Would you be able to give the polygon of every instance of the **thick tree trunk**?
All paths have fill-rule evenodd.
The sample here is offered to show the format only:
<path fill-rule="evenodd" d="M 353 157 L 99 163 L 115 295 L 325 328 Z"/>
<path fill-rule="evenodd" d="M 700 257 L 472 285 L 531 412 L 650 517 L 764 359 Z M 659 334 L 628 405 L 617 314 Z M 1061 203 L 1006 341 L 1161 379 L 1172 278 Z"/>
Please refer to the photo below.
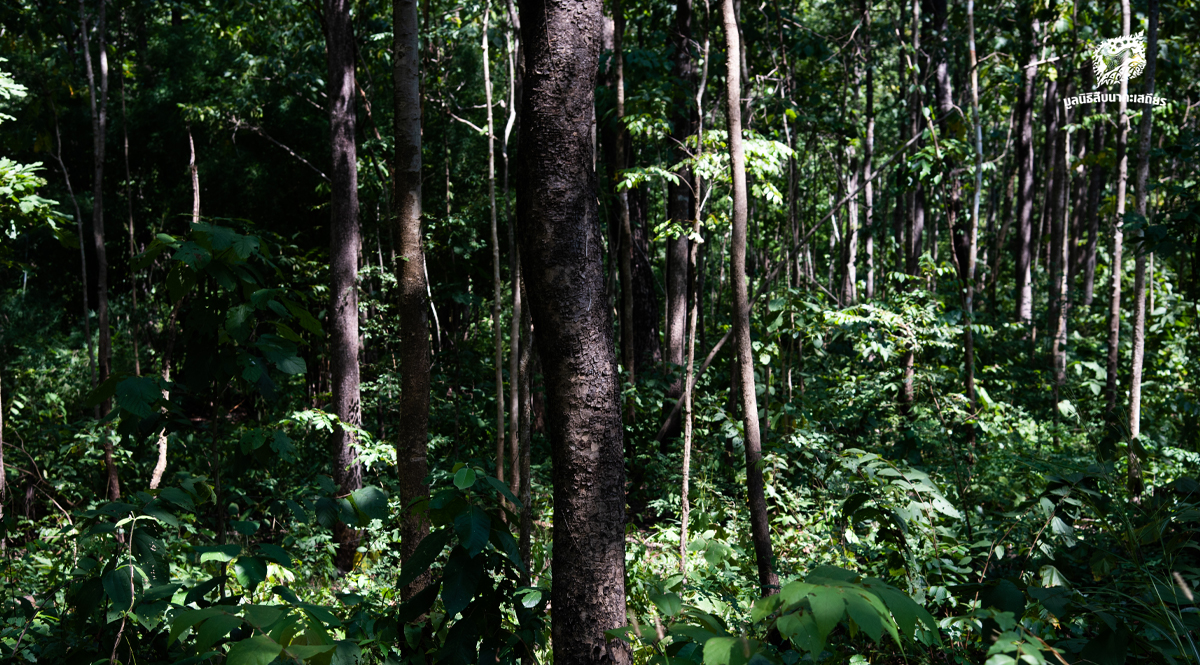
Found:
<path fill-rule="evenodd" d="M 106 38 L 106 14 L 107 0 L 99 0 L 97 27 L 99 79 L 93 68 L 84 1 L 80 0 L 81 32 L 88 85 L 93 134 L 93 188 L 92 241 L 97 266 L 98 326 L 99 337 L 97 363 L 99 384 L 108 378 L 111 368 L 111 340 L 108 305 L 107 262 L 103 214 L 103 184 L 107 123 L 108 61 Z M 121 497 L 119 478 L 113 458 L 113 445 L 106 435 L 103 445 L 107 477 L 106 482 L 108 498 L 115 501 Z M 111 399 L 106 399 L 101 406 L 101 412 L 106 413 L 111 409 Z"/>
<path fill-rule="evenodd" d="M 570 663 L 631 662 L 629 647 L 620 640 L 608 640 L 604 631 L 625 625 L 624 544 L 625 509 L 622 418 L 611 316 L 605 294 L 592 139 L 594 100 L 602 21 L 600 0 L 521 0 L 519 4 L 526 58 L 521 115 L 518 200 L 519 244 L 538 353 L 543 364 L 554 480 L 552 635 L 556 660 Z"/>
<path fill-rule="evenodd" d="M 509 195 L 509 138 L 518 119 L 516 102 L 520 85 L 516 60 L 519 54 L 519 38 L 514 49 L 514 33 L 520 29 L 512 0 L 508 0 L 509 30 L 506 36 L 509 81 L 508 98 L 509 117 L 505 129 L 503 146 L 504 178 L 504 205 L 508 214 L 508 243 L 510 250 L 509 263 L 513 305 L 510 329 L 509 456 L 511 460 L 509 486 L 515 497 L 519 494 L 522 483 L 519 424 L 521 417 L 520 387 L 521 357 L 528 352 L 522 347 L 521 330 L 523 315 L 523 291 L 521 287 L 520 266 L 515 234 L 515 211 L 508 209 Z"/>
<path fill-rule="evenodd" d="M 1034 92 L 1037 69 L 1037 53 L 1033 40 L 1038 30 L 1038 23 L 1035 19 L 1031 30 L 1023 31 L 1029 49 L 1028 62 L 1022 72 L 1022 80 L 1018 102 L 1017 149 L 1018 176 L 1017 195 L 1017 241 L 1015 252 L 1016 289 L 1015 296 L 1015 320 L 1027 325 L 1032 323 L 1032 245 L 1034 194 L 1034 175 L 1035 165 L 1033 140 Z"/>
<path fill-rule="evenodd" d="M 520 484 L 517 496 L 522 504 L 521 518 L 519 530 L 519 550 L 524 569 L 522 576 L 522 585 L 530 586 L 531 546 L 533 519 L 531 480 L 531 377 L 536 367 L 532 350 L 532 329 L 531 318 L 528 307 L 523 307 L 521 313 L 521 326 L 519 356 L 519 418 L 518 422 L 520 451 L 519 456 Z M 524 283 L 519 285 L 524 300 Z"/>
<path fill-rule="evenodd" d="M 350 0 L 325 0 L 325 11 L 331 153 L 330 309 L 328 319 L 330 334 L 330 366 L 333 413 L 344 423 L 357 427 L 362 423 L 359 381 L 359 320 L 357 286 L 357 271 L 360 247 L 360 227 L 358 218 L 355 89 L 355 45 L 350 13 Z M 362 467 L 357 458 L 355 434 L 338 426 L 333 432 L 334 450 L 333 476 L 341 496 L 362 488 Z M 340 522 L 333 530 L 337 547 L 335 562 L 341 571 L 353 569 L 360 536 L 356 530 Z"/>
<path fill-rule="evenodd" d="M 411 506 L 430 494 L 424 479 L 428 472 L 427 451 L 430 392 L 430 337 L 427 311 L 428 297 L 421 220 L 421 114 L 418 39 L 418 0 L 393 0 L 393 66 L 395 157 L 394 201 L 398 241 L 399 331 L 399 365 L 401 380 L 396 448 L 401 501 L 405 509 L 401 515 L 401 557 L 406 562 L 429 531 L 429 522 L 425 513 L 412 510 Z M 422 577 L 401 592 L 404 598 L 410 597 L 428 583 L 428 577 Z"/>
<path fill-rule="evenodd" d="M 779 580 L 773 566 L 774 561 L 764 489 L 760 430 L 750 333 L 750 307 L 746 279 L 747 194 L 744 151 L 742 146 L 741 77 L 734 55 L 741 51 L 738 23 L 732 0 L 723 0 L 722 9 L 726 46 L 727 62 L 725 102 L 728 126 L 728 141 L 732 182 L 732 203 L 731 276 L 733 295 L 733 310 L 732 314 L 737 356 L 737 390 L 743 409 L 743 417 L 748 499 L 760 590 L 763 596 L 778 593 Z"/>
<path fill-rule="evenodd" d="M 1139 456 L 1137 451 L 1140 433 L 1141 399 L 1146 327 L 1146 289 L 1147 255 L 1146 249 L 1140 242 L 1135 246 L 1136 254 L 1133 339 L 1130 378 L 1129 452 L 1128 463 L 1128 487 L 1131 494 L 1140 495 L 1144 488 Z M 1138 215 L 1145 219 L 1148 214 L 1149 155 L 1152 134 L 1153 105 L 1146 105 L 1140 122 L 1138 160 L 1136 171 L 1137 186 L 1135 204 Z M 1155 91 L 1159 4 L 1159 0 L 1149 0 L 1146 60 L 1144 74 L 1144 94 L 1152 95 Z M 1144 237 L 1144 233 L 1139 231 L 1137 235 L 1138 241 Z"/>
<path fill-rule="evenodd" d="M 963 298 L 965 318 L 964 340 L 965 392 L 972 412 L 976 407 L 975 372 L 975 354 L 973 330 L 974 299 L 980 203 L 982 188 L 983 150 L 981 123 L 979 104 L 979 90 L 974 15 L 974 0 L 967 0 L 968 40 L 968 64 L 970 68 L 973 142 L 974 146 L 974 184 L 970 220 L 963 234 L 962 243 L 965 247 L 965 256 L 960 259 L 963 269 Z M 974 442 L 974 427 L 970 428 L 969 441 Z"/>
<path fill-rule="evenodd" d="M 1069 300 L 1070 212 L 1068 204 L 1070 179 L 1067 163 L 1070 152 L 1070 137 L 1064 128 L 1072 122 L 1073 112 L 1067 112 L 1056 104 L 1063 129 L 1054 139 L 1057 144 L 1055 169 L 1056 175 L 1053 206 L 1051 253 L 1051 275 L 1052 281 L 1050 311 L 1053 320 L 1052 361 L 1054 413 L 1058 413 L 1057 405 L 1060 401 L 1062 389 L 1065 382 L 1067 331 L 1070 304 Z"/>
<path fill-rule="evenodd" d="M 1112 222 L 1113 234 L 1113 246 L 1110 257 L 1110 294 L 1109 303 L 1105 399 L 1106 404 L 1105 417 L 1109 430 L 1107 434 L 1110 438 L 1118 436 L 1117 414 L 1120 328 L 1123 248 L 1123 220 L 1126 204 L 1128 159 L 1127 150 L 1129 123 L 1127 108 L 1128 78 L 1122 77 L 1120 82 L 1119 113 L 1118 119 L 1119 127 L 1117 150 L 1116 214 Z M 1130 9 L 1128 0 L 1122 0 L 1122 36 L 1130 35 Z"/>

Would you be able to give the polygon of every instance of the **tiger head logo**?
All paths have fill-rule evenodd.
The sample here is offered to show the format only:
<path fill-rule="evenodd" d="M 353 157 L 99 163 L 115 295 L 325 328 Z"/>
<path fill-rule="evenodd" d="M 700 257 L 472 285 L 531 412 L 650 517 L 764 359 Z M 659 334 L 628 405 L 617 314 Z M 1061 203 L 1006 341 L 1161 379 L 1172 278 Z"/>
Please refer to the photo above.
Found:
<path fill-rule="evenodd" d="M 1113 38 L 1102 41 L 1093 51 L 1092 58 L 1097 87 L 1102 87 L 1137 77 L 1143 72 L 1146 62 L 1144 31 L 1132 35 Z"/>

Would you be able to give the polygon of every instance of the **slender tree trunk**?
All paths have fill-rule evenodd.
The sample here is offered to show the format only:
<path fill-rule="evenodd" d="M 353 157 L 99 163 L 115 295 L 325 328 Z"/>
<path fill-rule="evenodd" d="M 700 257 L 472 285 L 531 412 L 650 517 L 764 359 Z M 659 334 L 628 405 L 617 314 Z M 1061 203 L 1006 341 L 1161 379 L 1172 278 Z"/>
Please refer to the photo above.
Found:
<path fill-rule="evenodd" d="M 1099 232 L 1099 205 L 1107 173 L 1105 169 L 1094 167 L 1089 170 L 1086 210 L 1085 215 L 1088 235 L 1083 258 L 1083 306 L 1088 309 L 1093 303 Z M 1092 129 L 1092 155 L 1101 155 L 1105 150 L 1108 131 L 1106 123 L 1097 123 Z M 1106 103 L 1101 101 L 1099 108 L 1100 115 L 1105 115 Z"/>
<path fill-rule="evenodd" d="M 198 172 L 197 156 L 193 136 L 190 125 L 186 127 L 189 148 L 188 167 L 188 173 L 190 178 L 192 193 L 192 203 L 191 222 L 193 225 L 200 222 L 200 190 Z"/>
<path fill-rule="evenodd" d="M 699 283 L 702 267 L 698 265 L 698 254 L 703 244 L 697 241 L 691 244 L 689 259 L 689 273 L 691 280 L 689 287 L 690 299 L 689 328 L 684 389 L 684 441 L 682 465 L 681 500 L 680 572 L 687 575 L 687 555 L 690 502 L 689 498 L 690 472 L 694 424 L 693 417 L 694 363 L 697 329 L 701 311 L 700 300 L 703 286 Z M 706 35 L 702 56 L 704 61 L 703 69 L 695 96 L 697 111 L 697 154 L 702 153 L 704 144 L 703 111 L 703 100 L 708 70 L 709 39 Z M 693 181 L 695 185 L 692 233 L 693 237 L 700 238 L 702 207 L 703 203 L 701 178 L 697 174 Z"/>
<path fill-rule="evenodd" d="M 1015 320 L 1027 325 L 1032 324 L 1032 245 L 1034 194 L 1034 175 L 1035 165 L 1033 140 L 1034 92 L 1036 76 L 1037 49 L 1033 42 L 1040 26 L 1035 19 L 1031 30 L 1022 31 L 1028 44 L 1028 62 L 1022 71 L 1022 81 L 1018 105 L 1017 150 L 1018 173 L 1017 220 L 1017 245 L 1015 250 L 1016 290 Z"/>
<path fill-rule="evenodd" d="M 1064 128 L 1072 122 L 1072 113 L 1059 108 L 1063 128 L 1055 139 L 1058 144 L 1056 151 L 1056 180 L 1053 223 L 1051 273 L 1054 283 L 1051 292 L 1052 301 L 1050 309 L 1054 322 L 1052 350 L 1054 413 L 1058 414 L 1057 405 L 1062 398 L 1061 394 L 1065 380 L 1068 315 L 1070 307 L 1069 296 L 1070 219 L 1069 196 L 1070 175 L 1067 166 L 1070 149 L 1070 136 Z"/>
<path fill-rule="evenodd" d="M 1137 235 L 1134 295 L 1134 311 L 1133 344 L 1130 377 L 1129 453 L 1128 462 L 1128 487 L 1131 494 L 1140 495 L 1144 488 L 1141 470 L 1141 464 L 1137 450 L 1140 435 L 1141 399 L 1145 344 L 1147 251 L 1140 241 L 1145 237 L 1140 230 Z M 1146 104 L 1140 123 L 1138 159 L 1136 172 L 1137 184 L 1135 204 L 1138 215 L 1144 219 L 1148 218 L 1149 154 L 1151 144 L 1153 117 L 1153 105 Z M 1152 96 L 1155 91 L 1159 4 L 1159 0 L 1149 0 L 1146 61 L 1144 73 L 1144 94 Z"/>
<path fill-rule="evenodd" d="M 510 488 L 514 496 L 518 495 L 522 486 L 522 475 L 519 426 L 521 415 L 520 389 L 521 355 L 527 351 L 522 347 L 521 333 L 523 304 L 522 299 L 519 252 L 516 243 L 515 228 L 516 222 L 514 210 L 509 209 L 509 178 L 510 164 L 508 144 L 511 133 L 518 119 L 516 102 L 520 85 L 517 75 L 516 61 L 519 51 L 519 39 L 514 49 L 514 32 L 519 30 L 512 0 L 508 0 L 509 30 L 506 34 L 506 58 L 508 65 L 508 100 L 509 116 L 505 128 L 503 150 L 505 172 L 504 179 L 504 205 L 508 214 L 508 244 L 510 249 L 509 264 L 512 289 L 513 309 L 510 332 L 509 456 L 511 460 Z"/>
<path fill-rule="evenodd" d="M 625 585 L 623 428 L 611 316 L 605 292 L 592 133 L 602 18 L 599 0 L 523 0 L 519 2 L 526 63 L 521 114 L 518 197 L 519 244 L 538 353 L 543 365 L 553 469 L 554 531 L 553 535 L 552 636 L 556 660 L 566 663 L 631 663 L 631 654 L 625 642 L 606 638 L 604 631 L 625 625 Z"/>
<path fill-rule="evenodd" d="M 109 377 L 111 361 L 111 340 L 108 314 L 107 267 L 103 214 L 103 185 L 107 124 L 108 64 L 106 37 L 106 14 L 107 0 L 99 0 L 97 27 L 99 82 L 93 68 L 84 1 L 80 0 L 81 31 L 88 85 L 93 134 L 93 245 L 97 267 L 98 320 L 99 338 L 97 362 L 99 383 L 103 383 Z M 103 436 L 103 446 L 107 477 L 107 491 L 109 500 L 118 500 L 121 496 L 118 473 L 113 458 L 113 446 L 109 437 Z M 106 414 L 111 408 L 111 399 L 106 399 L 101 406 L 101 411 Z"/>
<path fill-rule="evenodd" d="M 1118 437 L 1118 416 L 1117 412 L 1118 388 L 1121 289 L 1122 285 L 1123 221 L 1126 205 L 1128 157 L 1127 148 L 1129 125 L 1127 110 L 1128 79 L 1123 76 L 1120 83 L 1119 112 L 1119 128 L 1117 150 L 1118 161 L 1116 189 L 1116 213 L 1112 223 L 1113 233 L 1113 247 L 1111 253 L 1109 306 L 1105 398 L 1106 404 L 1105 419 L 1108 424 L 1110 437 Z M 1129 0 L 1122 0 L 1122 36 L 1130 35 L 1130 13 Z"/>
<path fill-rule="evenodd" d="M 633 240 L 628 191 L 615 187 L 615 196 L 620 236 L 620 248 L 619 265 L 622 294 L 621 325 L 622 361 L 629 385 L 636 386 L 634 310 L 633 259 Z M 613 0 L 615 78 L 613 83 L 616 99 L 615 172 L 611 176 L 619 183 L 620 171 L 628 167 L 627 143 L 629 138 L 624 125 L 625 109 L 624 44 L 625 22 L 622 0 Z M 636 416 L 635 401 L 632 397 L 625 404 L 625 419 L 628 424 L 633 424 Z M 626 444 L 628 456 L 633 451 L 633 443 L 631 439 Z"/>
<path fill-rule="evenodd" d="M 484 85 L 487 115 L 488 167 L 488 190 L 490 210 L 491 243 L 493 263 L 493 289 L 492 322 L 494 334 L 494 358 L 496 393 L 496 451 L 495 458 L 497 479 L 503 482 L 505 478 L 505 447 L 506 439 L 504 382 L 503 375 L 503 344 L 501 322 L 501 292 L 500 251 L 498 235 L 495 193 L 495 149 L 492 87 L 490 69 L 489 31 L 490 25 L 490 1 L 484 7 L 481 44 L 484 74 Z"/>
<path fill-rule="evenodd" d="M 965 318 L 964 341 L 965 391 L 971 411 L 976 410 L 975 369 L 975 354 L 973 330 L 974 299 L 976 276 L 980 198 L 982 191 L 983 148 L 979 100 L 979 92 L 974 13 L 974 0 L 967 0 L 968 42 L 968 63 L 970 68 L 974 159 L 974 188 L 972 194 L 972 205 L 969 224 L 965 232 L 966 255 L 963 259 L 963 297 Z M 969 426 L 969 441 L 974 442 L 974 426 Z"/>
<path fill-rule="evenodd" d="M 325 11 L 331 154 L 330 317 L 330 366 L 333 412 L 341 422 L 357 427 L 362 423 L 359 381 L 359 319 L 357 285 L 357 272 L 360 248 L 360 226 L 358 217 L 355 91 L 355 43 L 350 14 L 350 0 L 325 0 Z M 357 458 L 357 439 L 351 431 L 338 426 L 333 433 L 335 454 L 333 476 L 341 496 L 362 488 L 362 467 Z M 349 571 L 354 567 L 360 535 L 351 527 L 340 522 L 333 532 L 337 546 L 335 562 L 340 570 Z"/>
<path fill-rule="evenodd" d="M 532 353 L 532 326 L 529 308 L 524 306 L 521 313 L 521 331 L 519 367 L 519 399 L 520 411 L 518 424 L 519 428 L 520 462 L 520 486 L 517 495 L 522 504 L 522 509 L 519 534 L 519 551 L 525 571 L 522 575 L 522 584 L 530 587 L 531 551 L 531 542 L 533 521 L 531 465 L 531 378 L 537 364 Z M 519 287 L 524 295 L 523 279 Z"/>
<path fill-rule="evenodd" d="M 121 86 L 121 99 L 123 142 L 123 152 L 125 172 L 125 197 L 127 205 L 127 211 L 130 257 L 131 296 L 132 300 L 131 329 L 131 336 L 133 344 L 135 375 L 140 377 L 141 373 L 140 362 L 139 327 L 137 323 L 138 312 L 137 293 L 137 272 L 132 268 L 133 262 L 138 253 L 135 240 L 133 210 L 131 188 L 132 187 L 129 154 L 128 123 L 126 104 L 126 88 L 125 77 L 122 72 L 120 76 Z"/>
<path fill-rule="evenodd" d="M 733 290 L 733 323 L 737 354 L 737 390 L 743 409 L 743 416 L 748 498 L 760 589 L 763 596 L 778 593 L 779 580 L 773 566 L 774 561 L 764 489 L 762 469 L 761 439 L 750 334 L 750 305 L 748 296 L 745 264 L 746 258 L 747 195 L 744 151 L 742 145 L 741 73 L 733 55 L 741 52 L 738 23 L 732 0 L 723 0 L 722 7 L 727 56 L 726 91 L 726 105 L 732 189 L 732 219 L 731 278 Z"/>
<path fill-rule="evenodd" d="M 62 157 L 62 147 L 57 112 L 55 108 L 54 113 L 56 151 L 53 155 L 64 177 L 64 181 L 75 212 L 76 227 L 80 248 L 80 258 L 82 293 L 81 291 L 82 316 L 90 379 L 92 390 L 97 386 L 97 376 L 92 336 L 90 331 L 89 284 L 86 256 L 86 238 L 80 209 L 71 182 L 69 175 Z M 97 419 L 101 416 L 97 405 L 94 415 Z"/>
<path fill-rule="evenodd" d="M 689 277 L 688 273 L 689 241 L 682 233 L 678 238 L 667 238 L 666 297 L 667 301 L 666 326 L 667 355 L 666 359 L 673 377 L 667 396 L 673 400 L 681 396 L 684 389 L 681 369 L 684 363 L 687 322 Z M 695 93 L 688 94 L 695 85 L 696 69 L 691 50 L 692 28 L 692 0 L 677 0 L 674 29 L 670 36 L 675 56 L 673 74 L 684 88 L 676 96 L 672 115 L 673 133 L 673 159 L 679 161 L 686 157 L 686 149 L 679 145 L 688 137 L 696 132 L 697 115 L 690 105 Z M 685 228 L 690 228 L 688 221 L 693 213 L 694 185 L 690 169 L 680 168 L 676 173 L 679 183 L 667 183 L 667 218 Z M 679 434 L 678 421 L 672 423 L 670 437 Z"/>
<path fill-rule="evenodd" d="M 417 0 L 393 0 L 393 66 L 395 157 L 394 200 L 399 257 L 397 264 L 399 293 L 399 366 L 401 381 L 396 449 L 401 501 L 405 509 L 401 515 L 401 557 L 407 562 L 420 542 L 429 532 L 429 521 L 426 513 L 409 508 L 430 494 L 424 479 L 428 472 L 427 451 L 430 392 L 430 332 L 427 312 L 428 294 L 421 221 L 421 177 L 422 155 Z M 424 576 L 400 592 L 407 599 L 428 584 L 430 577 Z"/>
<path fill-rule="evenodd" d="M 866 182 L 863 194 L 864 212 L 863 225 L 865 237 L 865 258 L 866 264 L 865 285 L 865 295 L 868 300 L 875 298 L 875 272 L 873 164 L 875 121 L 874 98 L 874 70 L 873 51 L 871 39 L 871 0 L 862 0 L 864 56 L 866 63 L 865 92 L 866 97 L 865 118 L 866 125 L 863 146 L 862 178 Z"/>

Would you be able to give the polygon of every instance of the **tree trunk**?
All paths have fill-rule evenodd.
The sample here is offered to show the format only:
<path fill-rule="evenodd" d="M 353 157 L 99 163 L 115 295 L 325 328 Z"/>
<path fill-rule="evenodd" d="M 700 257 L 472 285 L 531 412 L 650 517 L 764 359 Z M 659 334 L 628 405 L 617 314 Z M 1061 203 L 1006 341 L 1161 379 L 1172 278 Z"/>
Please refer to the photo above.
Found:
<path fill-rule="evenodd" d="M 983 149 L 979 100 L 979 90 L 974 15 L 974 0 L 967 0 L 968 39 L 968 63 L 970 68 L 974 159 L 974 187 L 972 195 L 972 206 L 968 227 L 964 230 L 966 255 L 961 260 L 963 268 L 963 298 L 965 319 L 964 340 L 965 390 L 971 412 L 976 409 L 975 370 L 975 355 L 973 331 L 973 321 L 976 265 L 978 241 L 978 223 L 982 185 Z M 970 425 L 969 440 L 974 441 L 974 428 Z"/>
<path fill-rule="evenodd" d="M 1139 230 L 1135 246 L 1136 260 L 1134 294 L 1134 311 L 1133 344 L 1130 377 L 1130 394 L 1128 478 L 1128 490 L 1135 496 L 1140 495 L 1144 487 L 1138 450 L 1140 431 L 1141 394 L 1145 344 L 1147 251 L 1141 241 L 1145 234 Z M 1154 106 L 1147 104 L 1142 115 L 1139 130 L 1139 146 L 1136 173 L 1137 184 L 1135 204 L 1137 213 L 1143 219 L 1148 218 L 1149 154 L 1151 143 Z M 1144 75 L 1144 95 L 1154 95 L 1155 85 L 1159 0 L 1149 0 L 1146 60 Z"/>
<path fill-rule="evenodd" d="M 133 345 L 135 376 L 141 376 L 140 360 L 139 327 L 137 323 L 138 311 L 137 288 L 137 273 L 133 268 L 133 263 L 138 253 L 135 238 L 133 210 L 131 188 L 131 174 L 129 157 L 128 118 L 126 104 L 126 90 L 125 77 L 123 72 L 120 76 L 121 86 L 121 99 L 123 142 L 123 151 L 125 174 L 125 196 L 127 207 L 129 246 L 130 251 L 131 305 L 132 312 L 129 318 L 131 325 L 131 336 Z"/>
<path fill-rule="evenodd" d="M 506 34 L 506 58 L 508 65 L 509 82 L 508 99 L 509 116 L 504 133 L 503 152 L 505 172 L 504 177 L 504 205 L 508 214 L 508 243 L 510 250 L 509 263 L 513 305 L 513 310 L 510 329 L 509 456 L 511 460 L 510 488 L 515 497 L 520 493 L 522 478 L 519 425 L 521 417 L 520 387 L 521 357 L 527 351 L 522 347 L 521 332 L 523 309 L 519 256 L 515 236 L 515 210 L 508 209 L 510 164 L 508 143 L 512 131 L 518 119 L 516 102 L 520 85 L 516 63 L 520 47 L 519 38 L 514 49 L 514 32 L 519 29 L 512 0 L 508 0 L 509 30 Z"/>
<path fill-rule="evenodd" d="M 108 66 L 106 38 L 106 0 L 99 0 L 97 27 L 99 82 L 93 68 L 84 1 L 80 0 L 81 32 L 88 85 L 93 134 L 93 229 L 92 239 L 97 267 L 98 323 L 99 335 L 97 366 L 99 383 L 103 383 L 109 376 L 111 364 L 111 339 L 108 314 L 107 267 L 103 214 L 103 183 L 107 122 Z M 121 497 L 119 478 L 113 458 L 113 445 L 106 435 L 103 445 L 107 477 L 106 482 L 108 498 L 115 501 Z M 106 413 L 111 410 L 111 399 L 105 399 L 101 406 L 101 412 Z"/>
<path fill-rule="evenodd" d="M 1028 47 L 1028 62 L 1024 68 L 1018 103 L 1017 148 L 1018 175 L 1017 198 L 1017 245 L 1015 249 L 1016 292 L 1015 297 L 1015 320 L 1027 325 L 1032 324 L 1032 245 L 1034 194 L 1034 172 L 1035 166 L 1033 137 L 1034 93 L 1036 74 L 1037 51 L 1033 41 L 1039 28 L 1038 21 L 1034 19 L 1032 29 L 1023 31 Z"/>
<path fill-rule="evenodd" d="M 1054 323 L 1052 343 L 1053 395 L 1054 399 L 1053 410 L 1057 419 L 1057 405 L 1062 398 L 1061 394 L 1065 380 L 1067 332 L 1069 308 L 1070 211 L 1068 207 L 1070 178 L 1067 163 L 1070 152 L 1070 137 L 1065 128 L 1071 123 L 1073 112 L 1064 111 L 1056 102 L 1056 112 L 1060 114 L 1062 129 L 1054 139 L 1057 144 L 1056 148 L 1055 181 L 1052 224 L 1051 260 L 1051 274 L 1052 280 L 1050 311 Z"/>
<path fill-rule="evenodd" d="M 331 154 L 330 316 L 330 366 L 333 412 L 341 422 L 357 427 L 362 423 L 359 381 L 359 320 L 357 286 L 357 271 L 360 248 L 360 228 L 358 216 L 356 139 L 355 134 L 355 45 L 350 13 L 350 0 L 325 0 L 325 9 Z M 337 426 L 333 433 L 335 453 L 333 475 L 341 496 L 362 488 L 362 467 L 357 458 L 355 434 Z M 339 522 L 334 531 L 336 546 L 335 563 L 341 571 L 350 571 L 354 566 L 360 536 L 354 528 Z"/>
<path fill-rule="evenodd" d="M 393 0 L 393 65 L 395 157 L 394 203 L 396 218 L 395 227 L 399 242 L 398 282 L 399 290 L 399 367 L 401 382 L 396 448 L 401 503 L 405 508 L 401 515 L 401 557 L 407 562 L 420 542 L 430 532 L 427 514 L 409 508 L 430 494 L 424 479 L 428 473 L 427 451 L 430 392 L 430 335 L 427 311 L 428 297 L 421 220 L 421 175 L 422 159 L 417 0 Z M 429 583 L 429 576 L 423 576 L 400 592 L 406 600 Z"/>
<path fill-rule="evenodd" d="M 633 237 L 628 197 L 628 191 L 614 186 L 620 243 L 619 265 L 621 288 L 621 320 L 622 362 L 629 385 L 636 386 L 634 311 L 633 258 Z M 614 145 L 614 184 L 620 180 L 620 171 L 628 167 L 627 149 L 629 138 L 624 124 L 625 110 L 624 44 L 625 22 L 622 0 L 613 0 L 614 36 L 613 57 L 615 64 L 615 77 L 613 83 L 616 100 L 616 121 Z M 632 396 L 625 404 L 625 419 L 628 424 L 633 424 L 636 416 L 635 400 Z M 631 439 L 627 444 L 627 456 L 633 452 L 633 443 Z"/>
<path fill-rule="evenodd" d="M 556 660 L 570 663 L 631 662 L 629 647 L 621 640 L 608 640 L 603 631 L 625 626 L 625 585 L 623 428 L 611 316 L 605 293 L 592 138 L 594 100 L 602 22 L 600 0 L 520 0 L 520 14 L 526 63 L 521 112 L 518 201 L 519 244 L 538 353 L 542 361 L 548 413 L 547 431 L 552 451 L 554 499 L 552 634 Z"/>
<path fill-rule="evenodd" d="M 502 483 L 505 479 L 505 448 L 506 440 L 504 379 L 503 374 L 503 346 L 501 316 L 502 285 L 500 267 L 500 255 L 495 194 L 495 154 L 493 96 L 490 69 L 489 30 L 490 26 L 490 1 L 484 6 L 481 44 L 483 65 L 486 112 L 486 136 L 488 143 L 488 191 L 490 211 L 491 244 L 493 263 L 493 288 L 492 321 L 494 337 L 494 354 L 496 409 L 496 451 L 495 455 L 496 477 Z"/>
<path fill-rule="evenodd" d="M 1109 303 L 1105 399 L 1106 404 L 1105 419 L 1109 429 L 1107 435 L 1111 438 L 1118 436 L 1117 414 L 1120 323 L 1121 313 L 1120 306 L 1122 273 L 1123 233 L 1122 227 L 1126 204 L 1127 180 L 1127 146 L 1129 126 L 1127 107 L 1128 79 L 1121 76 L 1118 119 L 1119 127 L 1117 150 L 1118 156 L 1116 191 L 1116 214 L 1113 220 L 1113 247 L 1110 258 L 1110 298 Z M 1122 36 L 1130 35 L 1130 13 L 1129 0 L 1122 0 Z"/>
<path fill-rule="evenodd" d="M 1094 291 L 1099 231 L 1099 206 L 1107 172 L 1104 168 L 1092 167 L 1089 174 L 1085 217 L 1087 226 L 1087 239 L 1082 259 L 1083 283 L 1083 305 L 1086 309 L 1091 306 L 1094 298 Z M 1091 154 L 1098 156 L 1104 152 L 1108 133 L 1107 123 L 1097 123 L 1092 130 L 1092 143 Z M 1101 102 L 1099 106 L 1099 115 L 1105 115 L 1106 103 Z"/>
<path fill-rule="evenodd" d="M 866 126 L 863 147 L 862 177 L 865 183 L 863 198 L 864 209 L 863 226 L 865 238 L 865 259 L 866 263 L 865 284 L 865 295 L 868 300 L 875 298 L 874 196 L 873 185 L 873 166 L 875 119 L 874 102 L 874 65 L 871 38 L 871 0 L 863 0 L 862 6 L 864 30 L 864 57 L 866 61 L 865 93 L 866 97 L 865 118 Z"/>
<path fill-rule="evenodd" d="M 626 201 L 629 208 L 632 237 L 632 273 L 633 296 L 634 364 L 636 373 L 648 371 L 662 362 L 662 357 L 659 330 L 660 318 L 658 294 L 656 290 L 657 281 L 648 257 L 649 241 L 646 225 L 647 212 L 646 188 L 638 188 L 627 191 Z"/>
<path fill-rule="evenodd" d="M 747 194 L 744 151 L 742 145 L 741 74 L 734 55 L 740 52 L 740 38 L 737 19 L 732 0 L 723 0 L 722 7 L 727 59 L 726 88 L 726 105 L 732 189 L 731 277 L 733 294 L 733 324 L 737 355 L 737 390 L 743 409 L 744 436 L 749 509 L 761 594 L 767 596 L 778 592 L 779 580 L 773 566 L 774 561 L 764 489 L 762 470 L 761 439 L 750 334 L 750 307 L 746 279 Z"/>
<path fill-rule="evenodd" d="M 522 585 L 530 587 L 531 545 L 533 518 L 531 483 L 531 392 L 530 388 L 532 375 L 537 366 L 532 349 L 532 329 L 531 318 L 528 307 L 522 307 L 521 322 L 519 370 L 519 410 L 520 486 L 517 495 L 522 504 L 521 519 L 519 533 L 519 551 L 525 571 L 522 575 Z M 519 287 L 524 297 L 523 280 Z"/>

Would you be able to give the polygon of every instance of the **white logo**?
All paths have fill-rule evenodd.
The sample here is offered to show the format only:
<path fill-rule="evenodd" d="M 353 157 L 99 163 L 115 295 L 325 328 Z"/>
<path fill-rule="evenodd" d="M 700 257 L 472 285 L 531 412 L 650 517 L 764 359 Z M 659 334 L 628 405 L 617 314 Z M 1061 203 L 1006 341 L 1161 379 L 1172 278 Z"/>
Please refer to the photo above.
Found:
<path fill-rule="evenodd" d="M 1113 38 L 1102 41 L 1093 51 L 1092 58 L 1097 88 L 1138 77 L 1143 71 L 1146 63 L 1146 50 L 1144 33 L 1141 32 L 1133 35 Z"/>

